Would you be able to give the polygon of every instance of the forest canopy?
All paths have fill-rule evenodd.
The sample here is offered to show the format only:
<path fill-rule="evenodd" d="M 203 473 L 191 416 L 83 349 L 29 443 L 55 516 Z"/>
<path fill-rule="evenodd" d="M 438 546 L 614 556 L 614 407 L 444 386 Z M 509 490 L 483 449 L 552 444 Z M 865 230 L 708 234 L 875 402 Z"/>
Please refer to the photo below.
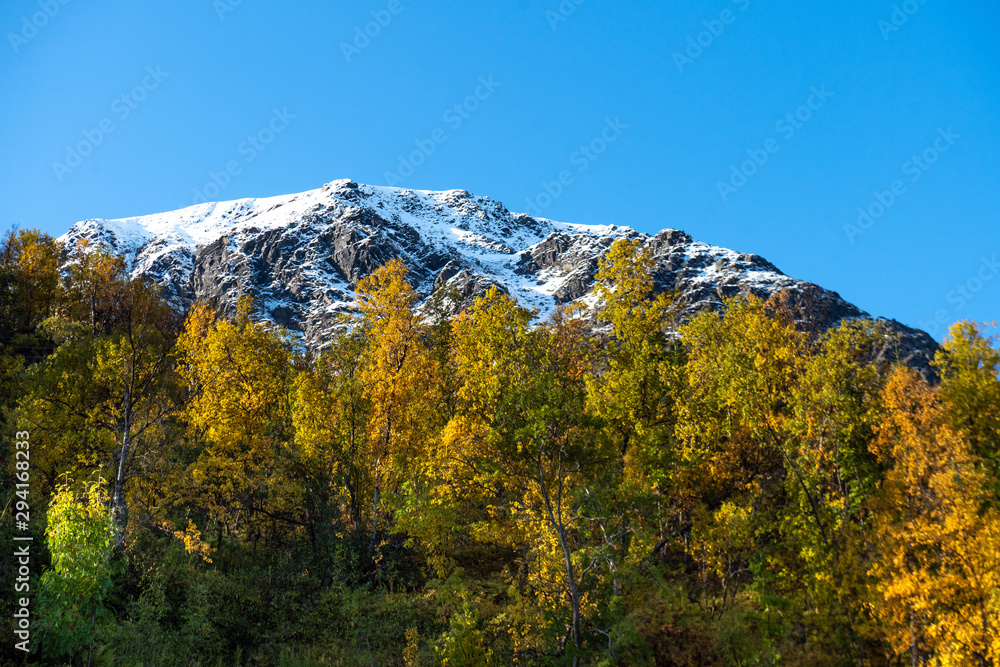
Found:
<path fill-rule="evenodd" d="M 206 665 L 1000 665 L 1000 352 L 986 325 L 963 321 L 952 328 L 929 372 L 920 373 L 894 359 L 892 333 L 877 321 L 850 320 L 818 332 L 781 298 L 739 297 L 680 322 L 674 295 L 653 293 L 653 262 L 639 241 L 615 241 L 600 266 L 597 310 L 566 306 L 543 320 L 494 287 L 454 316 L 446 295 L 421 305 L 402 261 L 392 260 L 356 284 L 357 309 L 317 351 L 260 316 L 250 294 L 230 313 L 208 302 L 182 308 L 164 299 L 156 286 L 130 276 L 125 258 L 86 244 L 68 249 L 42 232 L 9 232 L 0 246 L 0 427 L 4 452 L 4 552 L 14 553 L 14 510 L 20 500 L 31 505 L 31 653 L 3 646 L 8 664 Z M 15 443 L 30 432 L 30 494 L 19 495 Z M 14 581 L 18 565 L 9 555 L 0 564 L 5 581 Z M 12 619 L 16 596 L 9 590 L 0 603 Z"/>

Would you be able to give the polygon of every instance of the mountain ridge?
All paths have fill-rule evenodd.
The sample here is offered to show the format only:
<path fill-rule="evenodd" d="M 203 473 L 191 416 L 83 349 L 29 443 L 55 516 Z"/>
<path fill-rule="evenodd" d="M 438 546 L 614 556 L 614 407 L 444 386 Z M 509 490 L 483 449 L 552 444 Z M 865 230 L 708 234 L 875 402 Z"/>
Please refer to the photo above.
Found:
<path fill-rule="evenodd" d="M 720 307 L 725 298 L 748 293 L 766 299 L 784 290 L 793 295 L 793 304 L 814 327 L 825 328 L 843 319 L 872 317 L 830 290 L 787 276 L 762 257 L 698 242 L 681 230 L 665 229 L 652 236 L 621 225 L 577 225 L 511 212 L 500 202 L 459 190 L 437 192 L 356 184 L 350 180 L 337 180 L 314 190 L 291 195 L 200 204 L 171 212 L 113 220 L 93 219 L 78 222 L 61 238 L 69 247 L 83 238 L 126 256 L 133 276 L 151 279 L 179 306 L 213 298 L 224 312 L 234 312 L 239 296 L 252 295 L 266 318 L 302 335 L 306 345 L 320 347 L 345 312 L 353 310 L 355 283 L 386 261 L 398 257 L 410 266 L 413 285 L 425 301 L 441 289 L 458 291 L 462 308 L 491 286 L 497 286 L 544 315 L 566 302 L 595 306 L 595 276 L 599 261 L 618 238 L 641 239 L 656 259 L 655 279 L 656 290 L 677 290 L 683 319 L 700 310 Z M 897 336 L 892 354 L 914 366 L 926 370 L 938 345 L 928 334 L 891 320 L 883 320 Z"/>

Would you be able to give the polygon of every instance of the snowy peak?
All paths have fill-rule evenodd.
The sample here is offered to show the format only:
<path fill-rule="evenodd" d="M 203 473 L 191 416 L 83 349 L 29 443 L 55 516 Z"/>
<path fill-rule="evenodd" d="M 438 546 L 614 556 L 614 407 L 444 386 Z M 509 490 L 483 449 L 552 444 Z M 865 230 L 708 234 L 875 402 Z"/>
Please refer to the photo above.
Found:
<path fill-rule="evenodd" d="M 399 258 L 411 268 L 414 285 L 424 298 L 441 289 L 456 290 L 466 305 L 491 286 L 497 286 L 544 315 L 562 303 L 578 302 L 594 306 L 595 275 L 600 261 L 616 238 L 641 238 L 657 260 L 657 289 L 679 290 L 686 314 L 719 306 L 724 298 L 749 293 L 765 298 L 785 289 L 811 302 L 810 313 L 823 327 L 845 318 L 867 315 L 834 293 L 786 276 L 763 258 L 697 242 L 682 231 L 666 229 L 652 237 L 618 225 L 591 226 L 557 222 L 510 212 L 502 203 L 461 190 L 438 192 L 363 185 L 340 179 L 313 191 L 293 195 L 202 204 L 171 212 L 116 220 L 88 220 L 75 224 L 63 238 L 70 245 L 84 238 L 128 257 L 133 275 L 152 279 L 179 305 L 212 298 L 225 310 L 233 311 L 240 295 L 252 295 L 266 317 L 303 335 L 308 344 L 322 346 L 341 313 L 352 310 L 356 283 L 388 260 Z M 936 345 L 926 334 L 892 323 L 907 341 L 903 354 L 925 358 Z"/>

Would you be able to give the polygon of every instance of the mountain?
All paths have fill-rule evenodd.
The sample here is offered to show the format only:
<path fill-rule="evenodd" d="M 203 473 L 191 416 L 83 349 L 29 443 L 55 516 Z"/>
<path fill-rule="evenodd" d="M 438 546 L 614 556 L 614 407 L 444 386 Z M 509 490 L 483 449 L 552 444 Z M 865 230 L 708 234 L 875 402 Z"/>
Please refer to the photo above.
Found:
<path fill-rule="evenodd" d="M 133 275 L 151 278 L 178 306 L 213 298 L 226 312 L 233 312 L 240 295 L 251 295 L 265 316 L 290 330 L 300 332 L 308 346 L 321 346 L 340 315 L 353 309 L 355 283 L 389 259 L 400 257 L 411 269 L 411 281 L 424 298 L 441 289 L 458 291 L 465 305 L 494 284 L 544 315 L 559 305 L 579 301 L 592 307 L 598 262 L 617 238 L 642 239 L 657 260 L 656 289 L 679 290 L 684 317 L 702 309 L 719 307 L 725 297 L 750 293 L 766 298 L 785 290 L 806 325 L 823 329 L 845 318 L 871 317 L 835 293 L 787 276 L 763 258 L 697 242 L 684 232 L 668 228 L 651 237 L 624 226 L 590 226 L 556 222 L 509 212 L 501 203 L 460 190 L 433 192 L 363 185 L 341 179 L 314 191 L 286 196 L 202 204 L 172 212 L 117 220 L 92 219 L 77 223 L 60 239 L 70 245 L 84 238 L 127 256 Z M 924 370 L 938 345 L 925 333 L 888 320 L 894 340 L 888 341 L 885 352 Z"/>

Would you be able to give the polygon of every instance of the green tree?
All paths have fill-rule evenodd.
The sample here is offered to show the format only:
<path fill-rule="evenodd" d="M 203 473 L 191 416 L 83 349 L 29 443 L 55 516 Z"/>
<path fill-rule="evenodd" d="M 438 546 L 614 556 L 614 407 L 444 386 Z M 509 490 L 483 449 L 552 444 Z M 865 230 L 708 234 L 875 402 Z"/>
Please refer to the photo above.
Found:
<path fill-rule="evenodd" d="M 974 452 L 986 467 L 995 507 L 1000 508 L 1000 351 L 995 346 L 998 339 L 985 336 L 985 326 L 966 321 L 954 325 L 935 358 L 934 364 L 941 374 L 942 400 L 946 403 L 949 423 L 966 435 Z"/>
<path fill-rule="evenodd" d="M 112 586 L 113 565 L 111 558 L 115 535 L 108 497 L 103 488 L 103 479 L 86 486 L 79 495 L 68 480 L 56 490 L 47 514 L 46 540 L 52 559 L 52 569 L 44 572 L 40 580 L 40 609 L 39 646 L 47 657 L 70 657 L 86 654 L 88 659 L 103 625 L 114 622 L 104 603 Z"/>

